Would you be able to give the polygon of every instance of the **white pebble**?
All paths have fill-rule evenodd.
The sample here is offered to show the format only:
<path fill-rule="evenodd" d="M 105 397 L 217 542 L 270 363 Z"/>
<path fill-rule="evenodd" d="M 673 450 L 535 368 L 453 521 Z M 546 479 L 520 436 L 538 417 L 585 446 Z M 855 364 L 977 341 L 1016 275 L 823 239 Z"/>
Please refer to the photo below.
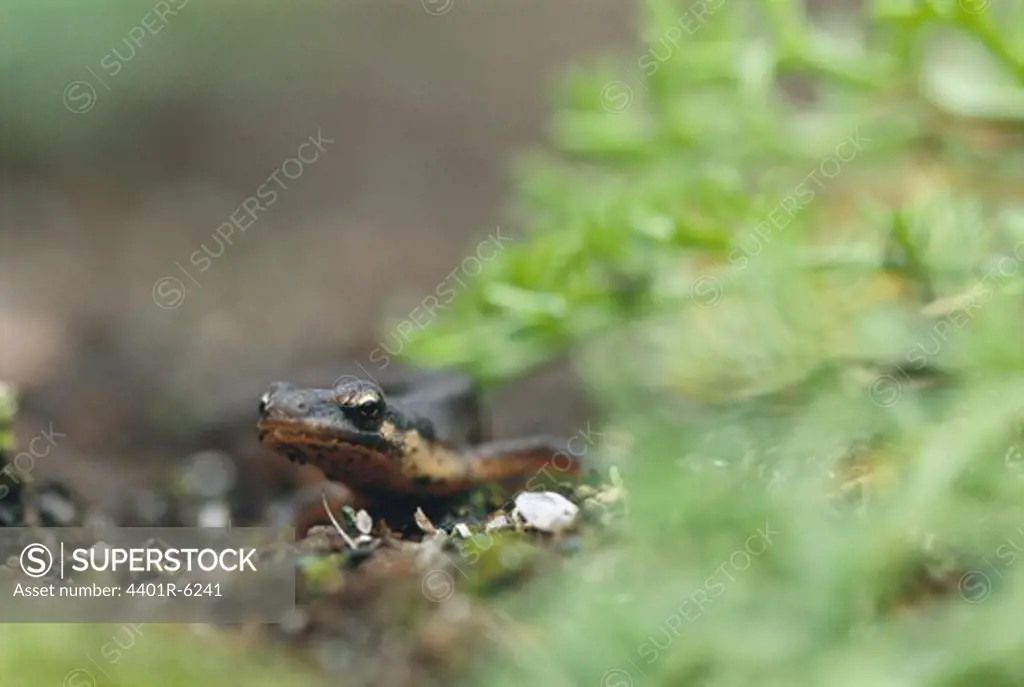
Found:
<path fill-rule="evenodd" d="M 515 504 L 518 512 L 522 519 L 527 525 L 542 531 L 553 532 L 564 529 L 573 524 L 579 512 L 579 508 L 560 494 L 552 492 L 525 492 L 516 497 Z"/>

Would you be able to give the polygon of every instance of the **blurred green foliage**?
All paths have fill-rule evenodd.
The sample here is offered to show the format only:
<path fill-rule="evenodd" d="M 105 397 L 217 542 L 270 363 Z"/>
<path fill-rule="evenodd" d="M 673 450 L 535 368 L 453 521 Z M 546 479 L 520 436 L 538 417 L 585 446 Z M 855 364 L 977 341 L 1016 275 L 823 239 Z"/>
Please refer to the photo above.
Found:
<path fill-rule="evenodd" d="M 241 13 L 235 3 L 202 3 L 191 0 L 98 0 L 85 6 L 76 3 L 9 0 L 0 5 L 0 79 L 5 95 L 0 114 L 0 133 L 7 171 L 18 171 L 18 165 L 74 170 L 80 164 L 92 164 L 97 155 L 109 165 L 125 156 L 138 165 L 140 148 L 152 148 L 153 127 L 166 127 L 166 117 L 193 109 L 209 112 L 233 102 L 266 100 L 268 90 L 282 83 L 299 84 L 318 77 L 307 46 L 348 39 L 350 25 L 303 20 L 290 6 L 272 3 L 260 4 L 258 11 Z M 315 13 L 320 6 L 313 4 L 308 9 Z"/>
<path fill-rule="evenodd" d="M 1020 550 L 1024 549 L 1019 423 L 1024 400 L 1020 263 L 1024 258 L 1024 3 L 975 0 L 875 2 L 862 13 L 825 10 L 812 16 L 795 0 L 731 1 L 646 0 L 637 54 L 572 73 L 562 89 L 549 151 L 523 161 L 518 197 L 526 234 L 504 250 L 406 350 L 417 363 L 463 365 L 487 383 L 500 383 L 555 357 L 571 354 L 604 414 L 604 458 L 621 466 L 633 508 L 619 545 L 577 558 L 567 572 L 508 599 L 508 613 L 537 627 L 526 639 L 512 633 L 482 666 L 480 685 L 637 685 L 1019 685 L 1024 679 Z M 849 503 L 830 497 L 854 483 L 849 461 L 858 446 L 870 488 Z M 922 305 L 974 299 L 938 318 L 922 315 Z M 918 383 L 934 365 L 953 374 L 954 384 Z"/>
<path fill-rule="evenodd" d="M 16 445 L 13 429 L 14 418 L 16 417 L 18 404 L 17 389 L 11 384 L 0 379 L 0 461 L 3 461 L 4 454 L 9 453 L 15 449 Z"/>
<path fill-rule="evenodd" d="M 242 684 L 258 687 L 286 684 L 302 687 L 312 687 L 323 683 L 297 661 L 288 661 L 253 650 L 240 641 L 238 646 L 197 636 L 189 626 L 177 626 L 142 624 L 100 625 L 8 624 L 0 626 L 0 666 L 3 672 L 3 685 L 11 687 L 32 687 L 48 685 L 62 685 L 66 687 L 125 687 L 144 684 L 156 687 L 179 687 L 183 685 L 209 685 Z"/>
<path fill-rule="evenodd" d="M 690 295 L 672 288 L 696 279 L 700 253 L 724 261 L 731 247 L 754 245 L 753 231 L 803 182 L 805 199 L 790 222 L 771 236 L 769 250 L 783 241 L 820 247 L 805 260 L 876 261 L 890 217 L 870 217 L 864 204 L 921 215 L 910 219 L 933 234 L 930 212 L 959 223 L 934 241 L 954 263 L 978 258 L 981 217 L 948 217 L 950 204 L 971 212 L 984 198 L 1016 191 L 1024 168 L 1019 129 L 1024 110 L 1022 39 L 1024 10 L 1018 2 L 876 2 L 866 17 L 850 14 L 825 15 L 812 22 L 798 2 L 705 2 L 647 2 L 643 12 L 644 42 L 634 57 L 570 75 L 554 120 L 552 151 L 527 158 L 521 166 L 519 198 L 527 234 L 502 252 L 406 350 L 418 362 L 467 366 L 485 381 L 502 381 L 640 315 L 675 308 Z M 1023 228 L 1019 208 L 1001 208 L 1000 222 Z M 826 164 L 846 138 L 858 143 L 843 150 L 840 165 Z M 965 254 L 964 240 L 977 245 Z M 790 254 L 782 268 L 792 271 Z"/>

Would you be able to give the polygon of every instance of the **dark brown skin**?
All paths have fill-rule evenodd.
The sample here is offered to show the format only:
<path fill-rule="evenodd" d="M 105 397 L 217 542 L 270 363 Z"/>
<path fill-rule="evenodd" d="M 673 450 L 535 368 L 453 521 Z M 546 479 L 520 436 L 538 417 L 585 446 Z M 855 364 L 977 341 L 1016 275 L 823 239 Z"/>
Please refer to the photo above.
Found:
<path fill-rule="evenodd" d="M 535 478 L 564 479 L 580 476 L 581 462 L 566 449 L 566 442 L 550 437 L 462 445 L 442 434 L 429 415 L 456 407 L 444 421 L 449 424 L 468 419 L 449 416 L 470 413 L 475 404 L 453 406 L 444 389 L 433 399 L 421 389 L 389 401 L 373 382 L 351 379 L 331 389 L 298 389 L 282 382 L 273 383 L 260 402 L 259 441 L 295 462 L 317 466 L 329 480 L 342 483 L 353 492 L 352 506 L 367 508 L 371 513 L 403 511 L 409 513 L 421 506 L 427 513 L 484 485 L 529 483 Z M 480 439 L 478 429 L 464 432 L 462 444 L 471 444 Z"/>

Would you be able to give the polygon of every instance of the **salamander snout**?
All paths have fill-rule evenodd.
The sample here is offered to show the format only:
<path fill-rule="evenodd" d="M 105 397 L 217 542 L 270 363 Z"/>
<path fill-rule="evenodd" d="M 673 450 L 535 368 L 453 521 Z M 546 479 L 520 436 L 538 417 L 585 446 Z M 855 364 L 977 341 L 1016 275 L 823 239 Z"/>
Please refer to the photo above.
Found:
<path fill-rule="evenodd" d="M 272 382 L 260 400 L 259 411 L 260 419 L 281 419 L 303 417 L 309 413 L 313 405 L 312 401 L 304 391 L 295 389 L 292 385 L 282 382 Z"/>

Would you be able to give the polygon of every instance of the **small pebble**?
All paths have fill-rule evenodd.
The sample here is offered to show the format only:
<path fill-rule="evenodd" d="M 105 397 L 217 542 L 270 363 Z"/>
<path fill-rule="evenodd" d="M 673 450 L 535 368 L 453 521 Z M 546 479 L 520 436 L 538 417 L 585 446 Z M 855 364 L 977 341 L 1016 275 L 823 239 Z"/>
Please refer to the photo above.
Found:
<path fill-rule="evenodd" d="M 553 492 L 525 492 L 516 497 L 515 504 L 518 513 L 526 525 L 542 531 L 554 532 L 567 528 L 573 524 L 579 512 L 579 508 L 563 496 Z"/>
<path fill-rule="evenodd" d="M 181 475 L 181 484 L 187 493 L 201 497 L 214 498 L 227 494 L 235 484 L 237 471 L 230 457 L 225 453 L 218 451 L 203 451 L 190 457 Z"/>
<path fill-rule="evenodd" d="M 430 520 L 425 514 L 421 508 L 417 508 L 414 514 L 414 520 L 420 530 L 429 535 L 436 532 L 436 528 Z"/>
<path fill-rule="evenodd" d="M 203 504 L 200 508 L 197 515 L 198 526 L 202 528 L 224 528 L 230 526 L 230 510 L 228 504 L 223 501 L 214 501 Z"/>
<path fill-rule="evenodd" d="M 280 630 L 289 635 L 295 635 L 299 634 L 305 630 L 309 624 L 309 617 L 307 612 L 301 609 L 296 608 L 287 612 L 280 624 Z"/>
<path fill-rule="evenodd" d="M 575 554 L 580 552 L 582 545 L 582 539 L 578 536 L 570 536 L 559 542 L 558 545 L 559 550 L 567 554 Z"/>
<path fill-rule="evenodd" d="M 620 473 L 620 472 L 616 466 L 612 466 L 609 471 L 611 481 L 613 485 L 619 488 L 625 488 L 625 485 Z"/>
<path fill-rule="evenodd" d="M 268 526 L 278 529 L 291 529 L 294 520 L 295 512 L 294 504 L 291 499 L 279 499 L 270 503 L 266 508 L 265 515 L 265 520 Z"/>
<path fill-rule="evenodd" d="M 372 542 L 368 542 L 354 548 L 349 549 L 346 554 L 346 562 L 350 568 L 356 568 L 371 558 L 375 553 L 375 549 L 372 545 Z"/>
<path fill-rule="evenodd" d="M 21 504 L 10 504 L 0 503 L 0 527 L 16 527 L 22 525 L 24 517 L 24 512 Z"/>
<path fill-rule="evenodd" d="M 169 500 L 165 495 L 149 490 L 145 490 L 138 494 L 134 500 L 133 507 L 134 512 L 145 526 L 161 526 L 171 518 L 172 506 Z"/>
<path fill-rule="evenodd" d="M 356 527 L 362 534 L 367 535 L 371 532 L 373 524 L 372 518 L 366 510 L 361 510 L 356 513 L 355 520 Z"/>
<path fill-rule="evenodd" d="M 505 529 L 511 527 L 511 523 L 508 517 L 504 513 L 500 513 L 485 524 L 485 531 L 488 532 Z"/>
<path fill-rule="evenodd" d="M 71 527 L 80 520 L 80 512 L 70 493 L 65 487 L 55 484 L 47 484 L 35 495 L 36 507 L 43 525 L 51 527 Z"/>

